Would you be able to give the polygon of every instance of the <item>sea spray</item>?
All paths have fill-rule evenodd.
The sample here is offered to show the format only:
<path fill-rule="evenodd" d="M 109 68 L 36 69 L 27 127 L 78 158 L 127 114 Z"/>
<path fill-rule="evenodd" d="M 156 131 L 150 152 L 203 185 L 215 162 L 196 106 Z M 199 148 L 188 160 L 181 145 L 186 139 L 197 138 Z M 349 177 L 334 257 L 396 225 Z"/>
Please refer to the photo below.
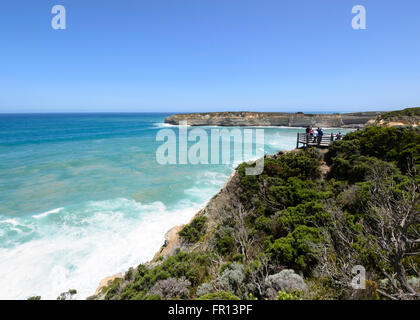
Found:
<path fill-rule="evenodd" d="M 62 292 L 75 287 L 78 291 L 76 298 L 82 299 L 92 295 L 101 279 L 112 274 L 125 271 L 131 266 L 150 260 L 163 243 L 163 234 L 173 226 L 187 223 L 191 218 L 204 204 L 183 201 L 177 206 L 168 209 L 162 202 L 143 204 L 127 199 L 118 199 L 96 202 L 89 202 L 77 207 L 63 208 L 59 213 L 46 215 L 41 219 L 37 217 L 20 221 L 10 221 L 2 224 L 9 224 L 9 233 L 19 226 L 31 226 L 32 240 L 25 242 L 16 241 L 13 246 L 0 248 L 0 272 L 6 276 L 0 278 L 0 299 L 23 299 L 36 294 L 46 299 L 54 299 Z"/>

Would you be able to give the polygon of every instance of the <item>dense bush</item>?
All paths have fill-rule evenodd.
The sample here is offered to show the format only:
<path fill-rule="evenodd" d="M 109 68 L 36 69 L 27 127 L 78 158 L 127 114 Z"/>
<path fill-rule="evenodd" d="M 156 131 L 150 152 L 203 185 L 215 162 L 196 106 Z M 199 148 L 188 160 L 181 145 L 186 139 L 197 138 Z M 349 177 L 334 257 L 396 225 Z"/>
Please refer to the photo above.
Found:
<path fill-rule="evenodd" d="M 312 244 L 321 242 L 320 230 L 315 227 L 309 227 L 305 225 L 300 225 L 286 236 L 276 239 L 269 236 L 266 241 L 266 253 L 271 257 L 273 261 L 281 265 L 285 265 L 294 269 L 302 271 L 307 274 L 309 274 L 318 261 L 317 256 L 317 252 L 313 249 Z"/>
<path fill-rule="evenodd" d="M 217 230 L 214 237 L 215 241 L 215 245 L 217 252 L 223 256 L 226 255 L 232 251 L 234 247 L 234 241 L 232 237 L 234 231 L 233 227 L 221 225 Z"/>
<path fill-rule="evenodd" d="M 242 298 L 247 297 L 249 293 L 248 291 L 248 287 L 245 281 L 245 269 L 243 265 L 235 262 L 230 264 L 226 265 L 220 276 L 208 283 L 202 284 L 197 290 L 197 295 L 200 296 L 221 291 L 230 292 Z"/>
<path fill-rule="evenodd" d="M 381 114 L 380 118 L 383 119 L 399 118 L 404 117 L 420 117 L 420 107 L 417 107 L 413 108 L 407 108 L 402 110 L 394 111 L 389 112 Z"/>
<path fill-rule="evenodd" d="M 299 293 L 289 292 L 280 291 L 277 296 L 276 299 L 277 300 L 303 300 L 300 294 Z"/>
<path fill-rule="evenodd" d="M 309 180 L 302 180 L 296 177 L 291 177 L 286 180 L 281 183 L 282 184 L 275 185 L 269 188 L 269 194 L 271 199 L 284 207 L 296 206 L 302 203 L 302 202 L 324 198 L 328 198 L 329 193 L 321 192 L 313 181 Z"/>
<path fill-rule="evenodd" d="M 295 207 L 289 207 L 281 212 L 277 220 L 277 222 L 282 230 L 288 234 L 294 231 L 298 227 L 302 225 L 313 227 L 318 227 L 327 226 L 329 219 L 329 214 L 325 210 L 322 204 L 318 201 L 310 201 L 311 198 L 305 200 L 309 202 L 304 202 L 300 204 Z"/>
<path fill-rule="evenodd" d="M 364 130 L 357 131 L 346 135 L 341 141 L 337 141 L 330 147 L 328 152 L 325 156 L 326 164 L 331 165 L 330 178 L 335 178 L 349 181 L 351 183 L 365 180 L 368 169 L 377 164 L 380 160 L 388 162 L 395 163 L 402 172 L 406 173 L 408 169 L 414 165 L 419 163 L 420 151 L 420 133 L 419 129 L 370 127 Z"/>
<path fill-rule="evenodd" d="M 60 296 L 57 297 L 57 300 L 72 300 L 74 295 L 78 294 L 77 293 L 77 290 L 73 289 L 71 289 L 66 292 L 61 293 Z"/>
<path fill-rule="evenodd" d="M 271 298 L 275 297 L 279 291 L 288 292 L 299 290 L 297 291 L 307 292 L 308 288 L 303 278 L 294 272 L 294 270 L 289 269 L 285 269 L 278 273 L 273 275 L 268 276 L 265 281 L 267 296 Z"/>
<path fill-rule="evenodd" d="M 311 148 L 295 152 L 289 152 L 285 153 L 276 159 L 269 158 L 265 159 L 265 166 L 263 175 L 276 178 L 281 178 L 285 180 L 292 177 L 303 179 L 316 179 L 320 177 L 320 162 L 322 157 L 316 149 Z"/>
<path fill-rule="evenodd" d="M 114 298 L 116 294 L 122 299 L 145 299 L 151 289 L 157 282 L 171 278 L 180 279 L 185 279 L 184 284 L 188 281 L 191 285 L 192 289 L 197 287 L 208 276 L 208 267 L 211 262 L 211 255 L 207 254 L 193 253 L 187 253 L 180 251 L 177 254 L 166 259 L 160 264 L 153 267 L 149 267 L 144 265 L 139 265 L 133 280 L 130 284 L 121 288 L 121 286 L 111 294 L 107 293 L 108 299 Z"/>
<path fill-rule="evenodd" d="M 188 298 L 189 294 L 189 289 L 191 282 L 184 277 L 178 279 L 174 278 L 170 278 L 156 282 L 153 286 L 149 292 L 149 295 L 158 295 L 163 299 L 167 300 L 175 298 L 184 299 Z"/>
<path fill-rule="evenodd" d="M 320 169 L 320 165 L 322 157 L 318 151 L 314 149 L 308 149 L 295 152 L 287 152 L 275 159 L 271 158 L 264 158 L 264 170 L 261 176 L 255 176 L 245 175 L 245 169 L 253 164 L 242 163 L 238 168 L 238 171 L 241 176 L 241 189 L 240 198 L 246 207 L 248 207 L 250 201 L 257 201 L 261 191 L 263 191 L 261 187 L 266 183 L 277 186 L 282 186 L 290 177 L 296 180 L 290 180 L 290 184 L 306 179 L 313 180 L 319 178 L 321 174 Z M 274 194 L 277 191 L 273 189 Z"/>
<path fill-rule="evenodd" d="M 202 236 L 205 232 L 206 228 L 205 229 L 206 217 L 204 216 L 200 216 L 196 217 L 187 225 L 179 232 L 179 235 L 185 240 L 190 243 L 196 243 Z"/>

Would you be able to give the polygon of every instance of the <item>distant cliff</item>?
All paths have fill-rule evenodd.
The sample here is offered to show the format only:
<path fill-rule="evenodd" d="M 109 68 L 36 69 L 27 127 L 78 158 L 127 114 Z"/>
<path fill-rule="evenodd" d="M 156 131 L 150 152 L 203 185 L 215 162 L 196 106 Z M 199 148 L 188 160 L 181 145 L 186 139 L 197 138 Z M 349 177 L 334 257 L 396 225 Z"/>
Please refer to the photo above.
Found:
<path fill-rule="evenodd" d="M 362 128 L 370 120 L 376 118 L 381 112 L 364 112 L 340 114 L 315 114 L 293 113 L 280 113 L 258 112 L 213 112 L 211 113 L 200 113 L 178 114 L 166 118 L 165 123 L 177 125 L 182 121 L 186 121 L 188 125 L 195 126 L 217 125 L 218 126 L 276 126 L 299 127 L 305 127 L 309 125 L 316 127 L 331 127 L 354 128 Z"/>

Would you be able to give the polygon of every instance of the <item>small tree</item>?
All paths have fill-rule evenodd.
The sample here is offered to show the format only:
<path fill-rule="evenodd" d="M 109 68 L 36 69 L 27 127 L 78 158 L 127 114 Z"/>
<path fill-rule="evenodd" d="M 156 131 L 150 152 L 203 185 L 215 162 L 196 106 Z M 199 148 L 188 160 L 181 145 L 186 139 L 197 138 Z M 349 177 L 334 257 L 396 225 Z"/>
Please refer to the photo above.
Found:
<path fill-rule="evenodd" d="M 74 295 L 77 294 L 77 290 L 73 289 L 70 289 L 69 291 L 61 293 L 60 296 L 57 297 L 57 300 L 72 300 Z"/>
<path fill-rule="evenodd" d="M 166 300 L 177 298 L 184 299 L 188 298 L 189 294 L 189 289 L 191 282 L 184 277 L 178 279 L 174 278 L 170 278 L 163 280 L 158 281 L 151 289 L 148 294 L 152 296 L 154 295 L 158 295 L 162 298 Z"/>
<path fill-rule="evenodd" d="M 419 212 L 420 204 L 419 184 L 418 177 L 414 176 L 410 178 L 409 182 L 405 183 L 401 190 L 396 191 L 395 181 L 393 177 L 387 178 L 387 172 L 383 172 L 380 168 L 375 167 L 372 170 L 371 178 L 373 185 L 368 203 L 368 209 L 372 214 L 372 223 L 363 223 L 363 227 L 365 235 L 373 235 L 373 237 L 369 237 L 367 244 L 386 264 L 387 268 L 382 268 L 382 272 L 389 281 L 390 287 L 387 292 L 378 288 L 379 293 L 392 299 L 399 299 L 420 298 L 420 294 L 416 291 L 408 281 L 407 272 L 403 262 L 404 258 L 420 255 L 420 216 Z M 390 266 L 392 273 L 388 272 Z M 413 270 L 418 273 L 417 269 Z"/>
<path fill-rule="evenodd" d="M 274 299 L 278 294 L 278 292 L 287 292 L 298 291 L 307 292 L 308 288 L 303 278 L 294 272 L 294 270 L 289 269 L 285 269 L 278 273 L 273 275 L 268 276 L 265 282 L 266 288 L 266 294 L 269 298 Z"/>
<path fill-rule="evenodd" d="M 336 203 L 327 203 L 326 206 L 331 216 L 331 228 L 327 230 L 323 229 L 324 233 L 325 243 L 318 247 L 321 258 L 318 267 L 318 272 L 328 277 L 334 284 L 343 289 L 350 287 L 353 266 L 360 264 L 360 251 L 355 244 L 356 240 L 363 244 L 364 250 L 369 251 L 375 255 L 377 260 L 375 269 L 386 278 L 379 281 L 376 290 L 381 296 L 394 300 L 403 299 L 419 299 L 420 295 L 413 286 L 407 275 L 407 266 L 404 262 L 411 262 L 420 255 L 419 179 L 415 171 L 404 178 L 403 183 L 398 185 L 396 180 L 402 176 L 396 176 L 385 166 L 377 166 L 372 168 L 369 178 L 370 188 L 364 208 L 365 218 L 358 220 L 355 225 L 351 228 L 346 220 L 346 215 L 341 211 Z M 413 273 L 419 274 L 418 265 L 411 263 L 409 267 Z"/>
<path fill-rule="evenodd" d="M 208 283 L 205 283 L 199 286 L 197 290 L 197 295 L 200 296 L 212 293 L 222 292 L 220 291 L 230 292 L 244 299 L 248 296 L 248 287 L 245 281 L 244 266 L 238 263 L 233 263 L 227 268 L 226 268 L 220 276 Z"/>

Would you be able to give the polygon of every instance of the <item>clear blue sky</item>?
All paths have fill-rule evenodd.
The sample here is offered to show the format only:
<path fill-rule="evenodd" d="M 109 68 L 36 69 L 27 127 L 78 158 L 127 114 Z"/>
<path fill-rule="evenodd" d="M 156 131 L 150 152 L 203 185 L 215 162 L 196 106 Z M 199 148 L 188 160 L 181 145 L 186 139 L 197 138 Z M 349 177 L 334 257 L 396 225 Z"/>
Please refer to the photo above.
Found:
<path fill-rule="evenodd" d="M 420 1 L 416 0 L 141 0 L 134 1 L 76 0 L 46 1 L 42 0 L 1 0 L 0 8 L 0 112 L 90 112 L 94 111 L 179 112 L 237 110 L 274 111 L 331 111 L 388 110 L 403 107 L 420 105 Z M 65 5 L 67 12 L 67 30 L 53 30 L 51 26 L 51 8 L 57 4 Z M 352 7 L 357 4 L 363 4 L 367 10 L 367 30 L 352 30 Z"/>

